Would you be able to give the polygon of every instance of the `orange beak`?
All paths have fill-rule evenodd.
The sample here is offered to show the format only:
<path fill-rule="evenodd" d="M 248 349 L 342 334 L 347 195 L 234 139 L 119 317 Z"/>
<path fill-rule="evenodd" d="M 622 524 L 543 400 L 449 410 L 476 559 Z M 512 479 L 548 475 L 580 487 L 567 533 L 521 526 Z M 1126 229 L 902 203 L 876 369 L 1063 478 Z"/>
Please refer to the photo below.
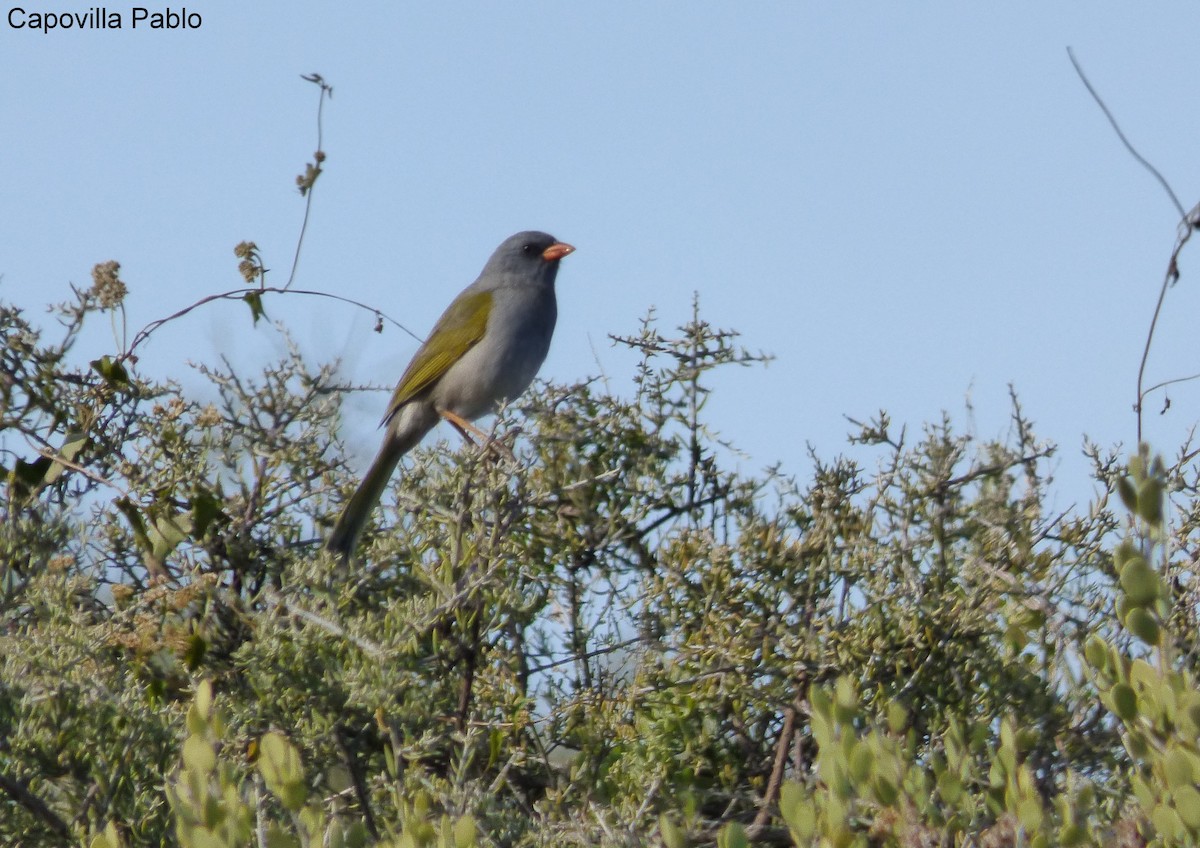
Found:
<path fill-rule="evenodd" d="M 560 242 L 551 245 L 542 252 L 542 258 L 546 261 L 556 261 L 575 251 L 576 248 L 569 244 Z"/>

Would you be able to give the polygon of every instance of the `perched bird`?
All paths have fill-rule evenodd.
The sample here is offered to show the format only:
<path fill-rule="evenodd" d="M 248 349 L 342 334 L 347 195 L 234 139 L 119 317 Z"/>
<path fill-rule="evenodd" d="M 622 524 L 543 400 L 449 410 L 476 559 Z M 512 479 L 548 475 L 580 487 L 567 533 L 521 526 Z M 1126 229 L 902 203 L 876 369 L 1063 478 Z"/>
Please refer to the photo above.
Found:
<path fill-rule="evenodd" d="M 494 252 L 477 279 L 454 299 L 410 362 L 396 388 L 381 424 L 387 429 L 381 448 L 358 488 L 344 508 L 325 546 L 348 562 L 372 510 L 380 498 L 399 460 L 444 417 L 466 438 L 471 421 L 494 411 L 502 401 L 515 399 L 529 386 L 547 355 L 557 316 L 555 282 L 560 260 L 576 249 L 543 232 L 527 231 L 509 237 Z"/>

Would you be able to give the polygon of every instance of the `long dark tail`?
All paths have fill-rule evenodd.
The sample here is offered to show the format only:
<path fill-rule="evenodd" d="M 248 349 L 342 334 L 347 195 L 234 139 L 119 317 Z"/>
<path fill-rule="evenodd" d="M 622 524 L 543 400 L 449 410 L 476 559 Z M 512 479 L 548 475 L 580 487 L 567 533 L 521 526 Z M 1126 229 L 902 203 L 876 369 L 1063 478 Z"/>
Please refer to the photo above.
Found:
<path fill-rule="evenodd" d="M 435 413 L 430 421 L 429 416 L 415 415 L 403 422 L 397 422 L 390 427 L 379 451 L 355 493 L 346 504 L 325 545 L 327 550 L 338 555 L 346 564 L 350 561 L 362 533 L 375 506 L 381 497 L 400 459 L 422 439 L 436 423 L 438 419 Z"/>

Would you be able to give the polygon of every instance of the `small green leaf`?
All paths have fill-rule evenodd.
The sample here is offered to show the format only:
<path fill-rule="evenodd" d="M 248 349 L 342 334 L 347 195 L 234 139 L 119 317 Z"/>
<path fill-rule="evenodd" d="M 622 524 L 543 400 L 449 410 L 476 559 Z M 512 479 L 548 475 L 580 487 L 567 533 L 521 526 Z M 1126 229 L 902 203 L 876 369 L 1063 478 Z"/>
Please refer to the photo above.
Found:
<path fill-rule="evenodd" d="M 1124 623 L 1127 630 L 1143 642 L 1151 646 L 1159 646 L 1161 639 L 1161 628 L 1154 614 L 1142 607 L 1134 607 L 1127 612 Z"/>
<path fill-rule="evenodd" d="M 187 539 L 189 521 L 187 516 L 175 515 L 163 515 L 156 518 L 148 528 L 148 535 L 152 543 L 152 553 L 158 560 L 163 560 L 183 542 Z"/>
<path fill-rule="evenodd" d="M 257 325 L 259 319 L 265 317 L 265 311 L 263 307 L 261 293 L 257 291 L 250 291 L 243 294 L 243 299 L 251 309 L 254 325 Z"/>
<path fill-rule="evenodd" d="M 1129 478 L 1124 477 L 1117 480 L 1116 488 L 1119 496 L 1126 509 L 1132 512 L 1136 512 L 1138 504 L 1137 501 L 1137 491 Z"/>
<path fill-rule="evenodd" d="M 788 781 L 781 786 L 780 799 L 780 809 L 782 817 L 798 842 L 805 843 L 811 840 L 816 833 L 817 823 L 815 809 L 801 785 L 793 781 Z"/>
<path fill-rule="evenodd" d="M 749 848 L 750 844 L 746 835 L 744 827 L 739 822 L 730 822 L 719 832 L 717 843 L 719 848 Z"/>
<path fill-rule="evenodd" d="M 41 456 L 29 462 L 18 459 L 9 475 L 9 482 L 14 495 L 22 499 L 30 498 L 43 488 L 45 479 L 51 468 L 52 462 L 48 457 Z"/>
<path fill-rule="evenodd" d="M 269 789 L 287 809 L 296 812 L 302 809 L 307 799 L 307 792 L 303 782 L 303 772 L 298 751 L 282 734 L 272 731 L 262 737 L 259 748 L 258 767 Z"/>
<path fill-rule="evenodd" d="M 273 824 L 267 829 L 265 842 L 266 848 L 300 848 L 301 844 L 300 839 L 296 836 L 289 834 L 278 826 Z"/>
<path fill-rule="evenodd" d="M 1137 514 L 1150 525 L 1157 526 L 1162 523 L 1163 515 L 1163 504 L 1164 486 L 1160 480 L 1153 477 L 1145 480 L 1138 488 L 1137 495 Z"/>
<path fill-rule="evenodd" d="M 687 844 L 686 836 L 681 828 L 675 824 L 666 814 L 662 814 L 659 820 L 659 829 L 665 848 L 686 848 Z"/>
<path fill-rule="evenodd" d="M 190 734 L 183 744 L 182 757 L 185 768 L 191 771 L 206 775 L 211 774 L 216 766 L 216 756 L 211 744 L 199 736 Z"/>
<path fill-rule="evenodd" d="M 836 720 L 844 724 L 849 724 L 857 717 L 858 709 L 858 697 L 853 684 L 849 677 L 843 676 L 838 678 L 835 689 L 835 708 L 834 713 Z"/>
<path fill-rule="evenodd" d="M 1148 811 L 1153 808 L 1155 793 L 1146 780 L 1135 774 L 1130 777 L 1130 785 L 1136 797 L 1144 810 Z"/>
<path fill-rule="evenodd" d="M 871 784 L 874 793 L 877 801 L 884 806 L 891 806 L 895 804 L 899 796 L 899 787 L 889 779 L 883 775 L 877 774 Z"/>
<path fill-rule="evenodd" d="M 1044 814 L 1040 801 L 1035 796 L 1026 798 L 1019 803 L 1017 809 L 1017 816 L 1026 831 L 1033 832 L 1040 830 Z"/>
<path fill-rule="evenodd" d="M 109 821 L 103 832 L 96 835 L 89 845 L 89 848 L 123 848 L 124 843 L 113 822 Z"/>
<path fill-rule="evenodd" d="M 810 688 L 809 701 L 814 715 L 826 719 L 832 718 L 832 701 L 827 692 L 821 687 L 814 683 Z"/>
<path fill-rule="evenodd" d="M 1166 840 L 1167 844 L 1177 844 L 1183 839 L 1185 828 L 1178 811 L 1163 803 L 1159 803 L 1153 809 L 1150 818 L 1160 837 Z"/>
<path fill-rule="evenodd" d="M 1074 846 L 1082 845 L 1086 843 L 1088 839 L 1088 833 L 1085 827 L 1078 824 L 1064 824 L 1059 831 L 1059 844 L 1065 848 L 1074 848 Z"/>
<path fill-rule="evenodd" d="M 1134 557 L 1140 555 L 1138 547 L 1128 538 L 1121 541 L 1114 553 L 1114 560 L 1118 573 L 1128 560 Z"/>
<path fill-rule="evenodd" d="M 130 525 L 136 543 L 141 550 L 148 552 L 153 548 L 147 532 L 147 526 L 139 508 L 126 498 L 122 497 L 118 499 L 113 503 L 126 518 Z"/>
<path fill-rule="evenodd" d="M 1136 480 L 1144 479 L 1146 473 L 1145 460 L 1143 455 L 1140 453 L 1131 457 L 1128 464 L 1129 475 Z M 1148 450 L 1148 446 L 1144 445 L 1140 445 L 1140 450 Z"/>
<path fill-rule="evenodd" d="M 1192 785 L 1194 778 L 1191 760 L 1184 751 L 1178 748 L 1173 748 L 1162 759 L 1163 771 L 1168 787 L 1174 790 L 1186 785 Z"/>
<path fill-rule="evenodd" d="M 107 384 L 114 388 L 125 389 L 129 387 L 128 373 L 120 361 L 107 355 L 90 362 L 91 367 L 104 379 Z"/>
<path fill-rule="evenodd" d="M 1137 697 L 1132 687 L 1125 683 L 1116 683 L 1109 692 L 1114 713 L 1122 720 L 1128 722 L 1134 720 L 1138 714 Z"/>
<path fill-rule="evenodd" d="M 1109 657 L 1109 649 L 1107 643 L 1097 635 L 1091 635 L 1085 644 L 1084 655 L 1089 665 L 1098 672 L 1103 673 L 1107 672 L 1107 665 Z"/>
<path fill-rule="evenodd" d="M 211 681 L 206 679 L 201 681 L 196 687 L 193 703 L 193 708 L 198 718 L 206 724 L 211 713 L 213 694 Z M 189 720 L 189 731 L 198 733 L 197 729 L 192 727 Z"/>
<path fill-rule="evenodd" d="M 1200 793 L 1192 784 L 1177 787 L 1173 792 L 1176 809 L 1183 823 L 1193 834 L 1200 829 Z"/>
<path fill-rule="evenodd" d="M 200 667 L 207 652 L 208 645 L 207 641 L 199 633 L 193 633 L 189 639 L 183 658 L 185 664 L 190 671 L 194 671 Z"/>
<path fill-rule="evenodd" d="M 57 455 L 67 462 L 72 462 L 89 441 L 85 433 L 68 432 Z M 50 485 L 67 470 L 67 466 L 55 459 L 43 478 L 43 485 Z"/>
<path fill-rule="evenodd" d="M 1160 589 L 1158 576 L 1143 557 L 1137 556 L 1129 560 L 1122 569 L 1120 575 L 1120 583 L 1127 601 L 1130 605 L 1138 607 L 1147 605 L 1158 597 Z"/>
<path fill-rule="evenodd" d="M 465 815 L 454 824 L 453 831 L 454 848 L 473 848 L 477 843 L 478 828 L 474 818 L 469 815 Z"/>
<path fill-rule="evenodd" d="M 867 744 L 859 743 L 849 755 L 848 769 L 851 779 L 856 783 L 862 783 L 867 781 L 874 765 L 874 755 Z"/>
<path fill-rule="evenodd" d="M 191 498 L 191 510 L 192 538 L 198 541 L 204 537 L 209 527 L 216 518 L 225 516 L 222 507 L 222 502 L 211 492 L 205 489 L 201 489 Z"/>

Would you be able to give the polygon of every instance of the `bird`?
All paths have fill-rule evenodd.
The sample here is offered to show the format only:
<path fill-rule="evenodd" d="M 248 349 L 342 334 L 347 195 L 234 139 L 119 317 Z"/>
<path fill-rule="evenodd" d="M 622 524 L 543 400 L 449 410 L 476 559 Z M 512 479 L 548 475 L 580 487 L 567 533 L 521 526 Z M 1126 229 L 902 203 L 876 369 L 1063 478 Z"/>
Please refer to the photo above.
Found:
<path fill-rule="evenodd" d="M 494 411 L 503 402 L 513 400 L 527 389 L 547 356 L 557 317 L 555 286 L 560 260 L 576 249 L 544 232 L 530 230 L 510 236 L 492 254 L 478 277 L 450 303 L 406 368 L 395 389 L 380 426 L 387 428 L 381 447 L 354 494 L 346 504 L 325 544 L 327 550 L 349 563 L 362 532 L 401 458 L 444 418 L 469 441 L 468 431 L 479 432 L 470 422 Z"/>

